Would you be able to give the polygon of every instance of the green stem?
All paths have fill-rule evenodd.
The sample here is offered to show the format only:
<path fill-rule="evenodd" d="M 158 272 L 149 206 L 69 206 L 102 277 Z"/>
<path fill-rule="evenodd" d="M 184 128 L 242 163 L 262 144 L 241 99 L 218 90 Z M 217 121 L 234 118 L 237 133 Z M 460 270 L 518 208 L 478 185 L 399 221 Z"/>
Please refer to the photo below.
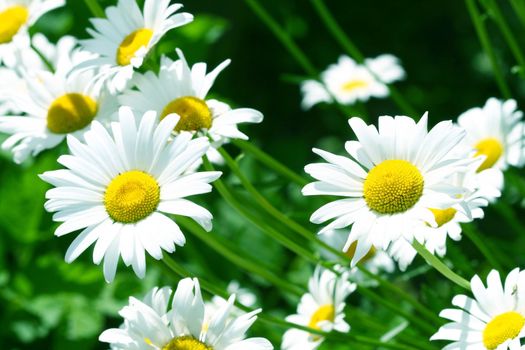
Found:
<path fill-rule="evenodd" d="M 483 20 L 475 3 L 475 0 L 466 0 L 466 5 L 483 49 L 487 55 L 491 63 L 494 76 L 497 84 L 504 98 L 511 98 L 511 94 L 510 89 L 507 84 L 504 78 L 500 68 L 497 61 L 496 55 L 491 45 L 487 31 L 484 25 Z"/>
<path fill-rule="evenodd" d="M 504 270 L 498 261 L 492 253 L 492 250 L 486 245 L 484 241 L 479 235 L 475 227 L 471 224 L 462 224 L 462 230 L 466 236 L 467 236 L 483 255 L 492 266 L 492 267 L 501 272 L 505 271 Z"/>
<path fill-rule="evenodd" d="M 521 23 L 525 30 L 525 2 L 522 0 L 510 0 L 510 2 Z"/>
<path fill-rule="evenodd" d="M 426 261 L 430 265 L 445 277 L 459 286 L 466 289 L 470 290 L 470 283 L 466 280 L 460 276 L 455 273 L 439 259 L 427 250 L 426 247 L 414 239 L 412 245 L 416 250 Z"/>
<path fill-rule="evenodd" d="M 37 54 L 42 61 L 46 67 L 50 72 L 55 73 L 55 68 L 53 65 L 47 58 L 38 48 L 34 46 L 32 42 L 31 42 L 30 46 L 33 51 Z"/>
<path fill-rule="evenodd" d="M 93 16 L 101 18 L 104 18 L 105 16 L 104 10 L 103 9 L 100 5 L 97 0 L 83 0 L 85 1 L 85 3 L 93 15 Z"/>

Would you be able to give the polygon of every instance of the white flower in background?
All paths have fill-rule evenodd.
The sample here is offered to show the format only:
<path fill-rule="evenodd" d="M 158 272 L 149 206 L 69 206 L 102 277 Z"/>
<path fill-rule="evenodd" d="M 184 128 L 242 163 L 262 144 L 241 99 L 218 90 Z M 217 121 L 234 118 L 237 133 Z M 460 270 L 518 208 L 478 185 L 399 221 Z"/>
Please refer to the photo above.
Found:
<path fill-rule="evenodd" d="M 205 99 L 219 74 L 231 61 L 226 60 L 210 72 L 206 74 L 206 63 L 196 63 L 190 68 L 182 52 L 177 50 L 180 59 L 174 62 L 167 58 L 163 58 L 162 65 L 159 75 L 149 71 L 145 75 L 137 74 L 133 80 L 134 90 L 129 90 L 119 97 L 120 104 L 129 106 L 140 113 L 150 110 L 156 110 L 162 118 L 171 113 L 176 113 L 182 118 L 174 131 L 178 132 L 187 131 L 203 134 L 207 133 L 212 139 L 212 147 L 207 154 L 208 158 L 215 163 L 220 163 L 223 159 L 215 149 L 228 142 L 232 138 L 247 140 L 248 136 L 238 130 L 238 123 L 260 123 L 263 119 L 263 115 L 254 109 L 246 108 L 231 109 L 227 104 L 213 99 Z"/>
<path fill-rule="evenodd" d="M 113 281 L 120 255 L 127 267 L 132 265 L 134 271 L 141 279 L 145 274 L 145 251 L 158 260 L 162 258 L 162 250 L 173 253 L 176 245 L 185 245 L 185 238 L 178 225 L 165 214 L 172 214 L 190 217 L 208 231 L 212 228 L 212 216 L 209 211 L 183 197 L 210 192 L 212 187 L 208 184 L 220 176 L 221 172 L 200 172 L 183 175 L 187 168 L 204 155 L 209 147 L 209 141 L 205 138 L 191 139 L 191 135 L 183 134 L 168 142 L 178 119 L 175 115 L 167 117 L 159 124 L 156 114 L 152 111 L 141 117 L 138 125 L 130 108 L 122 107 L 119 112 L 119 121 L 111 124 L 112 135 L 97 121 L 93 121 L 90 131 L 84 134 L 85 144 L 74 137 L 68 136 L 68 145 L 72 155 L 63 155 L 57 161 L 69 169 L 46 172 L 40 177 L 57 188 L 47 191 L 45 209 L 54 213 L 53 220 L 63 222 L 54 232 L 57 237 L 82 229 L 81 233 L 74 240 L 66 253 L 66 261 L 71 262 L 96 241 L 93 254 L 93 263 L 98 264 L 104 259 L 104 276 L 108 282 Z"/>
<path fill-rule="evenodd" d="M 11 113 L 16 114 L 22 113 L 13 102 L 13 97 L 18 93 L 22 94 L 26 93 L 25 83 L 23 79 L 13 70 L 5 67 L 0 67 L 0 116 L 6 115 Z"/>
<path fill-rule="evenodd" d="M 441 327 L 437 333 L 432 336 L 430 340 L 447 340 L 454 341 L 443 349 L 459 349 L 518 350 L 521 346 L 520 338 L 525 337 L 525 273 L 517 268 L 510 272 L 502 286 L 499 273 L 493 269 L 488 276 L 486 289 L 478 275 L 474 276 L 471 281 L 471 287 L 474 299 L 464 295 L 458 295 L 453 298 L 452 303 L 457 309 L 446 309 L 441 312 L 440 317 L 453 321 Z"/>
<path fill-rule="evenodd" d="M 374 125 L 367 125 L 359 117 L 348 120 L 359 141 L 348 141 L 345 145 L 346 150 L 351 157 L 340 156 L 318 149 L 313 151 L 329 163 L 319 163 L 307 165 L 304 170 L 318 181 L 306 185 L 303 189 L 303 195 L 324 195 L 345 197 L 325 205 L 313 213 L 310 220 L 314 223 L 321 224 L 336 219 L 319 231 L 323 233 L 335 229 L 341 229 L 352 225 L 344 250 L 357 240 L 356 251 L 352 260 L 352 267 L 370 251 L 372 246 L 387 250 L 390 243 L 403 237 L 411 243 L 414 227 L 421 222 L 427 222 L 432 226 L 437 226 L 434 216 L 428 208 L 447 209 L 458 202 L 456 196 L 463 193 L 464 189 L 448 183 L 447 178 L 459 171 L 464 171 L 466 155 L 459 154 L 457 159 L 451 158 L 450 153 L 456 150 L 464 136 L 464 131 L 447 121 L 439 123 L 428 132 L 426 113 L 417 124 L 411 118 L 403 116 L 392 117 L 386 116 L 379 117 L 379 131 Z"/>
<path fill-rule="evenodd" d="M 256 320 L 256 316 L 261 310 L 257 310 L 237 317 L 231 315 L 235 298 L 235 294 L 218 310 L 208 323 L 205 320 L 206 307 L 202 298 L 199 284 L 197 279 L 186 278 L 180 281 L 175 292 L 171 308 L 168 309 L 168 301 L 171 294 L 170 288 L 155 289 L 142 301 L 130 297 L 129 305 L 124 307 L 119 313 L 124 319 L 124 324 L 118 329 L 109 329 L 100 334 L 99 341 L 110 343 L 111 349 L 150 350 L 154 349 L 161 350 L 269 350 L 274 348 L 266 338 L 245 338 L 248 330 Z"/>
<path fill-rule="evenodd" d="M 251 291 L 249 289 L 241 288 L 239 282 L 235 281 L 231 281 L 227 287 L 227 292 L 230 294 L 235 294 L 238 301 L 243 305 L 249 307 L 254 307 L 257 302 L 257 298 L 255 294 Z M 206 306 L 206 318 L 211 319 L 211 317 L 229 301 L 219 296 L 213 296 L 211 300 L 207 302 L 205 302 Z M 232 310 L 232 313 L 235 314 L 242 311 L 234 307 L 237 310 Z"/>
<path fill-rule="evenodd" d="M 328 332 L 335 330 L 341 332 L 347 332 L 351 329 L 344 319 L 345 300 L 356 288 L 355 284 L 348 282 L 348 272 L 346 271 L 339 276 L 329 270 L 324 270 L 319 267 L 317 267 L 308 284 L 308 293 L 303 295 L 297 309 L 297 314 L 291 315 L 286 318 L 287 321 L 321 331 Z M 302 330 L 294 329 L 290 329 L 283 335 L 282 350 L 310 350 L 315 349 L 320 346 L 323 341 L 323 337 L 317 334 L 311 334 Z"/>
<path fill-rule="evenodd" d="M 46 13 L 65 4 L 65 0 L 0 0 L 0 62 L 10 67 L 17 65 L 16 51 L 20 49 L 29 47 L 30 39 L 29 40 L 28 28 L 34 24 L 38 19 Z"/>
<path fill-rule="evenodd" d="M 303 95 L 302 105 L 304 109 L 309 109 L 314 105 L 321 102 L 332 102 L 334 98 L 339 103 L 346 105 L 354 104 L 357 101 L 366 101 L 371 97 L 383 98 L 388 96 L 389 92 L 387 84 L 403 79 L 405 77 L 405 73 L 398 60 L 394 55 L 385 54 L 373 59 L 366 59 L 364 64 L 359 64 L 349 57 L 344 55 L 340 56 L 338 62 L 329 66 L 321 75 L 321 82 L 312 80 L 308 80 L 302 83 L 301 88 Z"/>
<path fill-rule="evenodd" d="M 175 13 L 181 8 L 183 4 L 170 4 L 170 0 L 145 0 L 142 13 L 135 0 L 118 0 L 117 5 L 106 8 L 106 18 L 100 18 L 90 19 L 95 29 L 87 29 L 92 38 L 81 42 L 88 51 L 99 54 L 98 58 L 89 61 L 78 67 L 101 67 L 101 72 L 96 81 L 102 83 L 107 81 L 111 90 L 121 91 L 132 76 L 135 69 L 141 66 L 146 55 L 170 29 L 185 25 L 193 20 L 193 16 L 188 13 Z"/>
<path fill-rule="evenodd" d="M 525 124 L 521 120 L 523 113 L 517 109 L 516 100 L 501 101 L 495 98 L 489 98 L 483 108 L 472 108 L 462 114 L 458 117 L 458 124 L 468 132 L 465 139 L 466 144 L 475 151 L 475 155 L 482 155 L 486 157 L 484 161 L 477 170 L 476 186 L 492 197 L 488 199 L 493 200 L 500 196 L 504 185 L 502 172 L 510 166 L 522 167 L 525 162 Z"/>

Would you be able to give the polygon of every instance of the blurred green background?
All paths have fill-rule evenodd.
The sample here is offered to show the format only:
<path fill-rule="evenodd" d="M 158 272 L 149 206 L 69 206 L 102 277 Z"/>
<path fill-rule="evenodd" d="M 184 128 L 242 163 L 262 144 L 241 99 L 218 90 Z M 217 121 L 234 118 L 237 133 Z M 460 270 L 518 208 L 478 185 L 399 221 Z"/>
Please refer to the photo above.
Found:
<path fill-rule="evenodd" d="M 4 152 L 0 160 L 0 349 L 101 349 L 107 347 L 96 340 L 103 329 L 118 326 L 121 320 L 116 313 L 130 295 L 141 296 L 154 285 L 176 285 L 177 279 L 149 259 L 147 279 L 139 281 L 130 269 L 120 266 L 114 284 L 104 283 L 101 268 L 92 264 L 90 249 L 70 266 L 62 260 L 74 234 L 59 238 L 52 237 L 55 225 L 43 208 L 46 186 L 36 175 L 44 171 L 57 168 L 56 157 L 63 148 L 42 153 L 34 162 L 16 166 Z M 301 174 L 304 165 L 317 159 L 310 150 L 315 146 L 342 153 L 344 142 L 353 136 L 346 122 L 347 117 L 333 105 L 319 105 L 306 112 L 300 109 L 301 98 L 298 81 L 307 75 L 243 1 L 192 0 L 184 2 L 185 10 L 197 16 L 194 23 L 170 32 L 156 50 L 172 55 L 175 47 L 181 48 L 190 62 L 206 61 L 212 68 L 228 57 L 234 62 L 220 75 L 212 91 L 214 95 L 238 107 L 252 107 L 263 112 L 266 118 L 262 124 L 243 127 L 256 145 Z M 325 1 L 349 36 L 368 58 L 388 52 L 400 57 L 408 79 L 395 85 L 418 112 L 415 119 L 428 110 L 432 124 L 445 119 L 453 119 L 466 109 L 483 105 L 489 96 L 500 97 L 487 57 L 483 53 L 463 1 Z M 301 286 L 305 286 L 313 267 L 275 243 L 234 212 L 215 192 L 196 199 L 215 214 L 213 235 L 225 237 L 248 255 Z M 238 267 L 226 261 L 202 242 L 188 233 L 188 244 L 173 255 L 198 277 L 202 277 L 223 288 L 234 279 L 255 292 L 266 312 L 282 317 L 295 312 L 297 298 L 283 293 L 263 280 L 245 273 Z M 261 2 L 296 41 L 320 71 L 335 61 L 343 51 L 329 34 L 309 1 L 266 0 Z M 524 237 L 516 237 L 516 217 L 523 218 L 524 211 L 519 205 L 525 187 L 517 171 L 511 171 L 504 198 L 506 205 L 487 209 L 487 217 L 476 224 L 509 263 L 507 268 L 524 265 Z M 239 162 L 244 171 L 272 202 L 285 213 L 315 230 L 315 226 L 308 223 L 308 216 L 323 203 L 322 199 L 301 197 L 299 186 L 291 185 L 248 157 L 243 157 Z M 392 280 L 415 295 L 437 313 L 448 305 L 457 288 L 426 267 L 419 258 L 407 272 L 394 274 Z M 85 39 L 90 13 L 82 0 L 67 0 L 67 6 L 43 17 L 33 30 L 45 33 L 53 42 L 66 33 Z M 351 295 L 347 315 L 354 333 L 377 337 L 401 322 L 400 317 L 357 295 Z M 458 273 L 469 278 L 475 273 L 485 273 L 489 267 L 470 241 L 463 239 L 459 244 L 449 244 L 449 257 Z M 489 24 L 489 31 L 498 57 L 520 107 L 525 93 L 525 86 L 511 71 L 514 61 L 495 26 Z M 373 99 L 364 105 L 372 122 L 378 116 L 400 114 L 390 99 Z M 258 322 L 251 333 L 270 338 L 278 349 L 283 329 Z M 506 2 L 501 1 L 506 17 L 517 34 L 523 33 L 516 17 Z M 240 199 L 250 200 L 226 170 L 225 180 L 236 189 Z M 409 327 L 403 332 L 423 341 L 428 335 Z M 351 347 L 327 343 L 323 349 L 346 349 Z M 362 314 L 372 315 L 378 322 L 369 323 Z M 525 49 L 525 37 L 518 35 L 521 47 Z M 105 7 L 115 1 L 99 1 Z M 240 153 L 233 147 L 228 147 L 234 155 Z M 392 300 L 408 310 L 408 305 Z"/>

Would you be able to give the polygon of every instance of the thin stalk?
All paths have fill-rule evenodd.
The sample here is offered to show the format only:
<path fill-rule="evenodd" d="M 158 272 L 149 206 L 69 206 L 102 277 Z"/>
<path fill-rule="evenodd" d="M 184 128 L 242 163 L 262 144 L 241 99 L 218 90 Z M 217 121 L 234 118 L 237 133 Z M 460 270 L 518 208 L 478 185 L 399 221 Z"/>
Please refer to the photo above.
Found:
<path fill-rule="evenodd" d="M 470 290 L 470 282 L 469 282 L 460 276 L 455 273 L 439 259 L 427 250 L 426 247 L 414 239 L 412 245 L 416 250 L 426 261 L 430 265 L 445 277 L 459 286 L 466 289 Z"/>
<path fill-rule="evenodd" d="M 55 68 L 53 65 L 47 58 L 38 48 L 34 46 L 32 42 L 31 42 L 30 46 L 33 51 L 37 54 L 42 61 L 46 67 L 50 72 L 55 73 Z"/>
<path fill-rule="evenodd" d="M 97 0 L 83 0 L 85 1 L 85 3 L 93 15 L 93 16 L 101 18 L 104 18 L 105 16 L 104 10 L 103 9 L 100 5 Z"/>
<path fill-rule="evenodd" d="M 510 0 L 510 2 L 521 23 L 525 30 L 525 2 L 522 0 Z"/>
<path fill-rule="evenodd" d="M 504 271 L 501 265 L 493 254 L 491 248 L 488 247 L 480 236 L 475 227 L 471 224 L 463 224 L 462 229 L 463 233 L 467 236 L 483 255 L 492 266 L 492 267 L 501 272 Z"/>
<path fill-rule="evenodd" d="M 497 60 L 496 55 L 491 45 L 489 37 L 486 29 L 484 25 L 483 20 L 475 3 L 475 0 L 466 0 L 466 5 L 470 15 L 479 39 L 482 47 L 489 59 L 491 63 L 494 76 L 497 84 L 504 98 L 511 98 L 511 94 L 510 89 L 507 84 L 503 76 L 503 74 L 498 64 Z"/>

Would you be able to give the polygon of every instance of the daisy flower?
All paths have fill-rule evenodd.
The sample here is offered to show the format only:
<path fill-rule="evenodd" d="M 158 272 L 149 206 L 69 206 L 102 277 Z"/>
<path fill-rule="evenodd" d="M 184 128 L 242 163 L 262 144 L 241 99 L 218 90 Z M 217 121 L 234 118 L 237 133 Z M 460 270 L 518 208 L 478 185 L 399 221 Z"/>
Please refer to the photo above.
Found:
<path fill-rule="evenodd" d="M 170 288 L 154 289 L 142 302 L 130 296 L 129 305 L 120 310 L 120 314 L 124 319 L 124 324 L 118 329 L 111 329 L 104 331 L 98 339 L 103 342 L 110 343 L 111 349 L 120 350 L 128 349 L 133 350 L 177 350 L 181 349 L 196 350 L 270 350 L 274 348 L 266 338 L 246 338 L 246 333 L 255 321 L 260 309 L 237 316 L 231 315 L 235 298 L 235 294 L 215 313 L 208 323 L 205 322 L 206 307 L 203 301 L 198 280 L 187 278 L 180 281 L 174 295 L 172 305 L 168 310 L 168 303 L 171 292 Z"/>
<path fill-rule="evenodd" d="M 63 222 L 54 232 L 57 237 L 82 229 L 67 251 L 65 258 L 67 262 L 72 262 L 94 242 L 93 262 L 99 265 L 104 258 L 104 275 L 108 283 L 114 279 L 120 255 L 127 266 L 132 266 L 138 277 L 143 278 L 145 274 L 145 251 L 159 261 L 162 257 L 162 249 L 170 253 L 175 252 L 175 245 L 184 246 L 185 238 L 179 227 L 167 214 L 189 216 L 208 231 L 212 228 L 212 216 L 209 211 L 183 197 L 210 192 L 212 187 L 208 184 L 220 176 L 221 172 L 201 172 L 183 175 L 187 168 L 204 155 L 210 144 L 206 138 L 191 139 L 191 135 L 183 134 L 168 142 L 171 132 L 179 119 L 175 115 L 167 117 L 159 123 L 154 111 L 145 114 L 137 125 L 135 117 L 129 108 L 123 106 L 119 111 L 119 121 L 111 124 L 111 134 L 97 121 L 93 121 L 90 130 L 84 134 L 85 144 L 72 136 L 68 136 L 67 142 L 72 155 L 63 155 L 57 161 L 69 169 L 46 172 L 40 177 L 57 188 L 47 191 L 45 209 L 54 213 L 53 220 Z"/>
<path fill-rule="evenodd" d="M 312 214 L 310 221 L 319 224 L 335 219 L 319 232 L 323 233 L 335 229 L 341 229 L 352 225 L 344 250 L 346 250 L 357 240 L 357 246 L 352 262 L 353 267 L 369 252 L 372 246 L 387 250 L 390 243 L 403 237 L 412 243 L 414 226 L 421 222 L 428 222 L 432 226 L 437 226 L 434 216 L 428 208 L 446 209 L 458 202 L 456 195 L 463 193 L 463 188 L 451 185 L 446 181 L 451 175 L 463 169 L 467 155 L 459 155 L 458 160 L 448 156 L 464 138 L 464 131 L 447 121 L 437 124 L 431 131 L 427 131 L 427 115 L 425 114 L 417 124 L 410 117 L 400 116 L 394 117 L 385 116 L 379 117 L 379 131 L 374 125 L 367 125 L 359 118 L 350 118 L 349 123 L 359 141 L 348 141 L 345 145 L 346 150 L 351 157 L 340 156 L 318 149 L 312 150 L 329 163 L 308 164 L 304 170 L 317 180 L 303 187 L 303 195 L 324 195 L 345 197 L 325 205 Z"/>
<path fill-rule="evenodd" d="M 88 51 L 99 54 L 99 57 L 82 64 L 79 68 L 84 67 L 101 66 L 101 72 L 96 80 L 100 82 L 109 81 L 109 89 L 121 91 L 132 76 L 135 69 L 141 66 L 146 55 L 170 29 L 185 25 L 193 20 L 193 16 L 188 13 L 175 13 L 181 8 L 182 4 L 170 4 L 170 0 L 145 0 L 142 12 L 138 6 L 135 0 L 118 0 L 117 5 L 106 8 L 106 18 L 100 18 L 90 19 L 95 29 L 86 29 L 92 38 L 81 42 Z"/>
<path fill-rule="evenodd" d="M 332 102 L 334 98 L 338 103 L 348 105 L 353 104 L 357 101 L 366 101 L 371 97 L 385 98 L 389 92 L 387 84 L 403 79 L 405 77 L 405 73 L 398 60 L 394 55 L 385 54 L 373 59 L 366 59 L 364 64 L 359 64 L 350 57 L 343 55 L 339 58 L 338 62 L 329 66 L 328 69 L 321 74 L 321 82 L 310 80 L 305 81 L 301 86 L 303 97 L 302 105 L 304 109 L 309 109 L 314 105 L 321 102 Z"/>
<path fill-rule="evenodd" d="M 521 120 L 523 113 L 517 109 L 517 105 L 515 100 L 502 101 L 495 98 L 489 98 L 483 108 L 472 108 L 462 114 L 458 117 L 458 124 L 467 131 L 465 141 L 468 146 L 475 150 L 475 156 L 485 156 L 485 160 L 477 170 L 477 178 L 478 186 L 487 191 L 492 190 L 492 200 L 500 196 L 503 185 L 503 176 L 502 172 L 510 166 L 522 167 L 525 162 L 525 125 Z"/>
<path fill-rule="evenodd" d="M 488 275 L 486 289 L 478 275 L 474 276 L 471 281 L 471 287 L 474 299 L 464 295 L 458 295 L 453 298 L 452 303 L 457 309 L 446 309 L 441 312 L 440 316 L 452 322 L 441 327 L 437 333 L 432 336 L 430 340 L 447 340 L 454 341 L 443 349 L 459 349 L 516 350 L 521 348 L 520 341 L 525 335 L 525 274 L 517 268 L 510 272 L 503 286 L 498 271 L 492 270 Z"/>
<path fill-rule="evenodd" d="M 178 132 L 187 131 L 202 134 L 207 133 L 213 140 L 211 148 L 207 155 L 210 160 L 216 163 L 220 163 L 222 158 L 216 149 L 227 142 L 232 138 L 247 140 L 248 136 L 238 130 L 238 123 L 260 123 L 263 119 L 263 115 L 254 109 L 244 108 L 232 109 L 225 103 L 212 99 L 205 99 L 219 73 L 230 64 L 230 60 L 226 60 L 210 72 L 206 74 L 206 63 L 196 63 L 190 68 L 182 52 L 176 49 L 180 59 L 174 62 L 164 56 L 159 76 L 150 71 L 143 75 L 137 73 L 132 84 L 135 89 L 126 91 L 119 99 L 121 104 L 130 106 L 139 113 L 149 110 L 155 110 L 163 117 L 171 113 L 176 113 L 182 118 L 174 131 Z"/>
<path fill-rule="evenodd" d="M 355 284 L 348 282 L 348 272 L 344 272 L 338 277 L 334 272 L 322 269 L 318 266 L 309 281 L 308 288 L 308 293 L 304 294 L 301 299 L 297 309 L 297 314 L 288 316 L 286 320 L 293 323 L 326 332 L 330 332 L 334 330 L 341 332 L 349 332 L 350 326 L 345 322 L 344 317 L 345 300 L 356 288 Z M 294 329 L 290 329 L 283 335 L 282 350 L 312 350 L 318 348 L 324 340 L 322 336 L 315 334 L 311 334 L 302 330 Z"/>
<path fill-rule="evenodd" d="M 30 38 L 29 40 L 28 28 L 34 24 L 41 16 L 48 12 L 65 4 L 65 0 L 0 0 L 0 64 L 3 60 L 4 64 L 11 67 L 17 63 L 15 52 L 21 48 L 29 47 Z"/>

